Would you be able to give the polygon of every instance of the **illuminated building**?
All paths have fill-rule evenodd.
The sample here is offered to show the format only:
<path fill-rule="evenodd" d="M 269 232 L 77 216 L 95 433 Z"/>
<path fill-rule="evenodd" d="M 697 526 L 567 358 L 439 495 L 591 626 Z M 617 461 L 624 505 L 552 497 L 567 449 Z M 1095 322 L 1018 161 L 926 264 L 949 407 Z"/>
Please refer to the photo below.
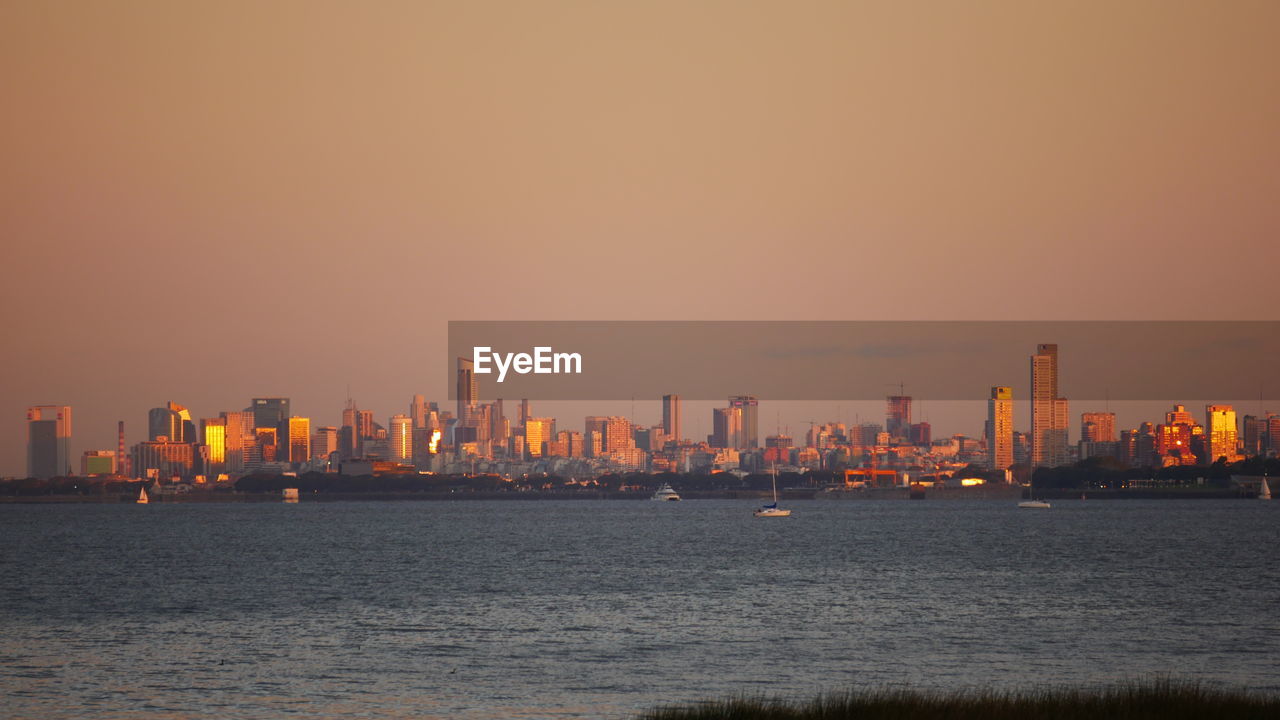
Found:
<path fill-rule="evenodd" d="M 1192 446 L 1194 426 L 1183 423 L 1175 424 L 1162 424 L 1156 427 L 1156 451 L 1161 459 L 1163 465 L 1193 465 L 1198 462 Z"/>
<path fill-rule="evenodd" d="M 175 442 L 196 442 L 194 427 L 190 413 L 188 409 L 171 401 L 164 407 L 151 408 L 148 415 L 149 427 L 149 440 L 156 440 L 163 437 Z"/>
<path fill-rule="evenodd" d="M 635 444 L 632 429 L 632 424 L 628 418 L 616 416 L 607 417 L 603 432 L 603 449 L 606 453 L 614 450 L 634 448 Z"/>
<path fill-rule="evenodd" d="M 1165 425 L 1169 425 L 1184 424 L 1190 426 L 1195 425 L 1196 423 L 1191 413 L 1182 405 L 1175 405 L 1173 409 L 1166 413 Z"/>
<path fill-rule="evenodd" d="M 195 455 L 193 443 L 171 441 L 167 439 L 141 442 L 135 445 L 132 451 L 135 476 L 143 478 L 153 477 L 161 479 L 166 479 L 174 476 L 189 477 L 194 474 Z"/>
<path fill-rule="evenodd" d="M 1059 397 L 1058 379 L 1059 365 L 1058 345 L 1054 344 L 1039 344 L 1035 355 L 1031 356 L 1032 418 L 1032 431 L 1030 441 L 1031 465 L 1054 467 L 1067 464 L 1068 420 L 1068 405 L 1066 399 Z"/>
<path fill-rule="evenodd" d="M 309 418 L 299 417 L 291 417 L 287 420 L 288 434 L 288 453 L 287 462 L 299 464 L 307 462 L 311 459 L 311 434 Z"/>
<path fill-rule="evenodd" d="M 910 426 L 910 441 L 912 445 L 923 446 L 927 446 L 931 444 L 932 437 L 931 436 L 932 432 L 930 423 L 923 421 L 919 423 L 915 423 Z"/>
<path fill-rule="evenodd" d="M 72 428 L 70 406 L 43 405 L 30 407 L 27 411 L 28 438 L 27 449 L 27 472 L 29 477 L 44 479 L 71 474 L 70 443 Z"/>
<path fill-rule="evenodd" d="M 81 475 L 89 476 L 98 475 L 110 475 L 116 473 L 116 451 L 104 450 L 88 450 L 83 453 L 81 459 Z"/>
<path fill-rule="evenodd" d="M 531 418 L 526 419 L 524 427 L 526 458 L 531 459 L 543 457 L 546 444 L 552 440 L 555 422 L 553 418 Z"/>
<path fill-rule="evenodd" d="M 227 421 L 225 417 L 207 418 L 201 420 L 201 431 L 203 443 L 208 450 L 208 460 L 211 472 L 218 471 L 225 467 L 227 452 L 226 438 L 227 434 Z"/>
<path fill-rule="evenodd" d="M 232 474 L 242 474 L 249 466 L 251 457 L 257 456 L 253 414 L 248 412 L 224 412 L 219 414 L 225 421 L 225 471 Z"/>
<path fill-rule="evenodd" d="M 741 442 L 742 428 L 743 421 L 741 408 L 732 406 L 725 408 L 713 408 L 713 431 L 707 442 L 712 446 L 716 448 L 738 448 Z"/>
<path fill-rule="evenodd" d="M 998 470 L 1007 469 L 1014 464 L 1013 397 L 1012 388 L 1007 386 L 997 386 L 991 388 L 988 404 L 988 418 L 986 428 L 986 437 L 989 467 Z"/>
<path fill-rule="evenodd" d="M 412 421 L 414 428 L 425 428 L 428 409 L 424 394 L 415 394 L 411 399 L 409 415 Z"/>
<path fill-rule="evenodd" d="M 277 428 L 256 427 L 254 431 L 255 447 L 259 464 L 276 462 L 279 457 L 279 434 Z"/>
<path fill-rule="evenodd" d="M 1081 414 L 1081 442 L 1113 442 L 1117 440 L 1115 432 L 1115 414 L 1111 412 L 1090 412 Z"/>
<path fill-rule="evenodd" d="M 682 439 L 681 432 L 681 401 L 679 395 L 669 394 L 662 397 L 662 421 L 663 433 L 669 439 L 678 443 Z"/>
<path fill-rule="evenodd" d="M 909 435 L 912 416 L 911 409 L 913 399 L 909 396 L 901 396 L 888 396 L 887 401 L 886 420 L 885 429 L 893 439 L 908 439 Z"/>
<path fill-rule="evenodd" d="M 410 462 L 413 458 L 413 419 L 405 415 L 395 415 L 389 419 L 389 441 L 390 459 L 402 462 Z"/>
<path fill-rule="evenodd" d="M 741 428 L 739 434 L 738 445 L 733 446 L 741 449 L 755 449 L 759 447 L 758 424 L 758 402 L 755 396 L 736 396 L 729 398 L 730 407 L 739 409 L 741 413 Z"/>
<path fill-rule="evenodd" d="M 1206 406 L 1207 442 L 1208 455 L 1205 459 L 1209 464 L 1224 458 L 1228 462 L 1234 462 L 1239 460 L 1238 447 L 1238 434 L 1236 414 L 1232 406 L 1228 405 L 1210 405 Z"/>

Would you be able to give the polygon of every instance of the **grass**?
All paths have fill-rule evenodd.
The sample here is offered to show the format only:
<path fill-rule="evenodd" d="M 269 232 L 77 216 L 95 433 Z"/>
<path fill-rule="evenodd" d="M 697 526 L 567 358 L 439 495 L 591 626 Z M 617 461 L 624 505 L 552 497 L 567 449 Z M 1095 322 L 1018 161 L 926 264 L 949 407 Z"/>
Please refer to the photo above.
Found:
<path fill-rule="evenodd" d="M 1022 690 L 978 690 L 949 692 L 892 688 L 856 690 L 800 701 L 764 697 L 727 699 L 655 708 L 641 715 L 640 720 L 1052 720 L 1183 720 L 1213 718 L 1273 720 L 1280 717 L 1280 696 L 1241 689 L 1210 686 L 1194 681 L 1158 680 L 1089 688 L 1046 688 Z"/>

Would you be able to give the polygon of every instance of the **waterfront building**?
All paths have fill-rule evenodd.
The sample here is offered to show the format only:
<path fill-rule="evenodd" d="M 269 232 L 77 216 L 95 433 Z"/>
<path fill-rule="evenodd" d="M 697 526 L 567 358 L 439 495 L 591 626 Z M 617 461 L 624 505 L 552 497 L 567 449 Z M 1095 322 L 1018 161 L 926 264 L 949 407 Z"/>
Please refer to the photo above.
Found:
<path fill-rule="evenodd" d="M 80 474 L 85 476 L 104 475 L 111 475 L 116 473 L 116 452 L 111 450 L 87 450 L 82 454 Z"/>
<path fill-rule="evenodd" d="M 1007 469 L 1014 464 L 1013 397 L 1012 388 L 1007 386 L 997 386 L 991 388 L 988 404 L 988 418 L 986 426 L 986 438 L 989 468 L 999 470 Z"/>
<path fill-rule="evenodd" d="M 27 473 L 29 477 L 44 479 L 71 474 L 70 445 L 72 430 L 72 415 L 70 406 L 42 405 L 29 407 L 27 411 Z"/>

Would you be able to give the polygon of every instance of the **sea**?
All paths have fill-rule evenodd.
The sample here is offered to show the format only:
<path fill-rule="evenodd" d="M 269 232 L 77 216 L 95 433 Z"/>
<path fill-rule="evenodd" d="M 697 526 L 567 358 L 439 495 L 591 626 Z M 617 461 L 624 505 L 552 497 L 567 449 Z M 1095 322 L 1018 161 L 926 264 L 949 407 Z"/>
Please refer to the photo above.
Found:
<path fill-rule="evenodd" d="M 752 518 L 752 500 L 311 502 L 296 503 L 0 505 L 0 716 L 18 718 L 630 718 L 651 707 L 731 696 L 804 698 L 851 688 L 1014 689 L 1172 678 L 1280 693 L 1280 504 L 1243 500 L 1059 500 L 1048 510 L 1017 509 L 1015 501 L 790 501 L 791 518 Z"/>

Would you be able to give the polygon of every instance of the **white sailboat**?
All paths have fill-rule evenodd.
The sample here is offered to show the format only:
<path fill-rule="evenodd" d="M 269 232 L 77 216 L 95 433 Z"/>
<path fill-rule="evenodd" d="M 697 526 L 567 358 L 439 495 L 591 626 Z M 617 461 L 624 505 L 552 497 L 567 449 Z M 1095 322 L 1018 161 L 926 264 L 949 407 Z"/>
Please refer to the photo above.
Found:
<path fill-rule="evenodd" d="M 1271 491 L 1266 477 L 1264 477 L 1261 482 L 1260 488 L 1257 497 L 1260 500 L 1271 500 L 1272 498 Z"/>
<path fill-rule="evenodd" d="M 149 498 L 147 494 L 145 486 L 140 489 L 140 493 L 136 501 L 137 504 L 149 504 Z"/>
<path fill-rule="evenodd" d="M 778 508 L 778 499 L 776 483 L 776 466 L 772 471 L 773 502 L 755 510 L 753 514 L 756 517 L 789 517 L 792 511 L 785 509 Z"/>
<path fill-rule="evenodd" d="M 1034 492 L 1034 475 L 1029 485 L 1029 493 L 1031 499 L 1017 503 L 1019 508 L 1038 509 L 1047 509 L 1052 506 L 1047 501 L 1035 499 Z"/>

